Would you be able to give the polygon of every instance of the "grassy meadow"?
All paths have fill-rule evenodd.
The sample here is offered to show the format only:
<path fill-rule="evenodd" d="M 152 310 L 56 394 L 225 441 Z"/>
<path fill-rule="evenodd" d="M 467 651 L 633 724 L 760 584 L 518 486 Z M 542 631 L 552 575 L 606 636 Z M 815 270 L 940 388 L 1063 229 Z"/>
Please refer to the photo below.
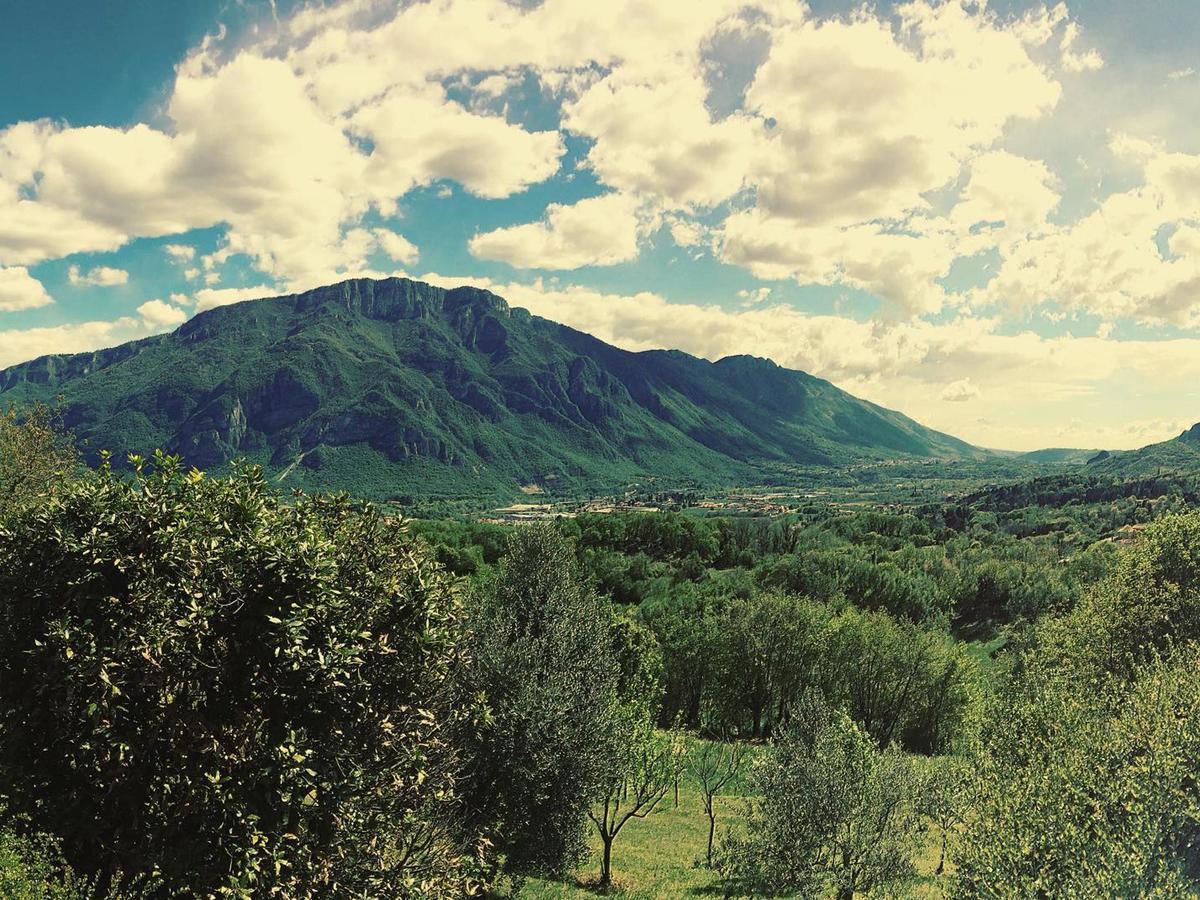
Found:
<path fill-rule="evenodd" d="M 630 820 L 617 838 L 613 851 L 614 884 L 611 894 L 635 900 L 671 900 L 682 897 L 720 897 L 726 895 L 720 874 L 704 866 L 708 822 L 705 816 L 702 791 L 689 772 L 682 775 L 679 786 L 679 802 L 677 807 L 671 791 L 647 818 Z M 581 900 L 602 895 L 598 885 L 598 857 L 600 845 L 593 829 L 589 842 L 593 855 L 566 881 L 537 878 L 528 880 L 519 894 L 520 900 Z M 942 898 L 947 876 L 935 876 L 940 847 L 940 834 L 931 828 L 926 848 L 916 863 L 921 876 L 901 896 L 916 898 Z M 717 846 L 724 832 L 742 826 L 748 797 L 741 788 L 717 799 Z M 953 871 L 952 861 L 947 860 L 947 874 Z"/>

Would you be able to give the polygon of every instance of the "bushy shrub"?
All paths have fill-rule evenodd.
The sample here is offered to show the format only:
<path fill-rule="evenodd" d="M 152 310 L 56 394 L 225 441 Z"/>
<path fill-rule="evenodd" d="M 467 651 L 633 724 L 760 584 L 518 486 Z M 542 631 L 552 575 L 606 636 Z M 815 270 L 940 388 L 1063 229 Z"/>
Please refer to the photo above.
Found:
<path fill-rule="evenodd" d="M 916 875 L 912 860 L 926 826 L 918 805 L 922 792 L 920 775 L 911 762 L 894 749 L 881 751 L 871 738 L 843 712 L 831 709 L 811 694 L 798 708 L 792 724 L 755 763 L 751 775 L 752 792 L 761 798 L 748 809 L 746 834 L 728 839 L 721 852 L 719 864 L 733 888 L 771 895 L 836 896 L 841 900 L 851 900 L 856 894 L 897 887 Z"/>
<path fill-rule="evenodd" d="M 459 662 L 457 602 L 442 572 L 398 526 L 373 509 L 336 498 L 279 501 L 253 467 L 218 480 L 180 469 L 176 460 L 160 456 L 153 468 L 126 479 L 105 468 L 10 518 L 0 532 L 0 791 L 38 830 L 57 835 L 72 866 L 103 888 L 119 873 L 132 891 L 152 886 L 163 895 L 387 897 L 457 895 L 464 889 L 463 855 L 471 848 L 450 817 L 456 761 L 448 733 L 469 710 L 451 692 Z"/>

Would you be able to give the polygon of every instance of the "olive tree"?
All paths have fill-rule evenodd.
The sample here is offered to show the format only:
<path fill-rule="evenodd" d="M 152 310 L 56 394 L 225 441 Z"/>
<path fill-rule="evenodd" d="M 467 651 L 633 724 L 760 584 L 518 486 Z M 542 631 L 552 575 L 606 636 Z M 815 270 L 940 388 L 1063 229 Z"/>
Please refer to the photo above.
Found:
<path fill-rule="evenodd" d="M 122 478 L 106 467 L 0 523 L 0 792 L 36 829 L 58 837 L 67 860 L 103 894 L 118 878 L 128 891 L 167 896 L 432 897 L 460 895 L 475 841 L 457 828 L 454 808 L 456 753 L 450 738 L 472 706 L 454 696 L 460 610 L 447 578 L 403 528 L 375 509 L 338 498 L 276 498 L 256 468 L 244 467 L 228 478 L 210 478 L 160 454 L 151 468 L 134 458 L 135 476 Z"/>
<path fill-rule="evenodd" d="M 1136 544 L 1122 552 L 1110 575 L 1093 587 L 1068 614 L 1039 624 L 1030 648 L 1020 656 L 1013 678 L 989 709 L 976 779 L 977 805 L 965 832 L 956 882 L 959 896 L 990 897 L 1030 892 L 1056 896 L 1194 896 L 1200 880 L 1200 801 L 1195 762 L 1200 752 L 1200 515 L 1168 516 L 1148 528 Z"/>
<path fill-rule="evenodd" d="M 706 864 L 712 867 L 716 816 L 716 797 L 741 777 L 745 759 L 744 746 L 740 743 L 715 741 L 696 740 L 688 753 L 687 762 L 688 769 L 701 788 L 705 814 L 709 822 L 706 850 Z"/>
<path fill-rule="evenodd" d="M 643 685 L 643 673 L 616 651 L 618 635 L 636 635 L 629 624 L 617 630 L 607 604 L 596 596 L 579 570 L 574 549 L 554 526 L 537 525 L 515 530 L 495 574 L 476 589 L 471 603 L 469 687 L 486 697 L 488 716 L 474 737 L 466 798 L 474 819 L 491 832 L 508 871 L 516 876 L 535 873 L 564 874 L 586 856 L 587 811 L 593 798 L 606 787 L 612 760 L 621 748 L 618 699 L 623 684 Z"/>
<path fill-rule="evenodd" d="M 669 737 L 655 734 L 651 719 L 635 710 L 628 716 L 625 727 L 621 731 L 622 745 L 611 762 L 609 774 L 598 799 L 587 813 L 601 842 L 599 884 L 602 889 L 610 888 L 612 881 L 612 851 L 615 840 L 622 830 L 631 820 L 645 818 L 657 808 L 670 789 L 681 751 L 680 744 Z"/>
<path fill-rule="evenodd" d="M 811 695 L 798 706 L 792 724 L 757 761 L 752 771 L 752 787 L 760 799 L 749 807 L 746 835 L 726 841 L 720 865 L 733 885 L 773 894 L 794 892 L 810 896 L 830 892 L 842 900 L 852 900 L 855 894 L 897 887 L 915 876 L 913 857 L 926 825 L 915 804 L 919 793 L 918 778 L 909 761 L 894 748 L 880 750 L 869 735 L 842 711 L 832 711 Z"/>
<path fill-rule="evenodd" d="M 934 874 L 939 876 L 944 873 L 951 836 L 966 823 L 971 807 L 973 784 L 968 760 L 962 757 L 944 756 L 931 758 L 925 761 L 918 808 L 938 830 L 940 835 L 939 858 Z"/>

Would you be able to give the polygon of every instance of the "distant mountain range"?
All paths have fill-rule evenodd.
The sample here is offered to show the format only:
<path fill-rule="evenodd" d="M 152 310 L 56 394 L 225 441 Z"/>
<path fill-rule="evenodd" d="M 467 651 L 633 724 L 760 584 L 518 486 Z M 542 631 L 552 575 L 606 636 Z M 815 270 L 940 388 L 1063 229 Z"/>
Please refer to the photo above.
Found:
<path fill-rule="evenodd" d="M 1122 478 L 1140 478 L 1150 476 L 1181 473 L 1200 474 L 1200 423 L 1173 439 L 1131 451 L 1100 452 L 1088 460 L 1088 470 L 1096 474 L 1110 475 Z"/>
<path fill-rule="evenodd" d="M 992 454 L 851 395 L 826 381 L 749 355 L 711 362 L 677 351 L 629 352 L 507 304 L 498 295 L 470 287 L 447 290 L 411 280 L 353 280 L 298 294 L 235 304 L 200 313 L 176 331 L 93 353 L 45 357 L 0 371 L 0 402 L 55 401 L 89 455 L 111 449 L 116 459 L 165 447 L 202 469 L 216 468 L 239 456 L 261 463 L 282 483 L 312 488 L 343 488 L 376 497 L 433 496 L 612 490 L 634 482 L 674 486 L 753 482 L 769 469 L 795 464 L 832 465 L 900 457 L 987 459 Z"/>

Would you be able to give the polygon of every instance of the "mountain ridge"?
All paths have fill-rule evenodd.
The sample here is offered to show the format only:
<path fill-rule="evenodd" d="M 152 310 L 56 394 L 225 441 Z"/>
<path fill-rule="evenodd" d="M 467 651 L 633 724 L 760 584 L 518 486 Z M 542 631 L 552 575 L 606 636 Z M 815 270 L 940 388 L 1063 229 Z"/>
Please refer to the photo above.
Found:
<path fill-rule="evenodd" d="M 446 289 L 406 279 L 352 279 L 305 292 L 223 306 L 198 314 L 175 331 L 92 353 L 44 356 L 0 371 L 0 402 L 62 399 L 64 420 L 92 454 L 105 447 L 118 457 L 163 446 L 202 468 L 220 467 L 236 456 L 246 457 L 302 486 L 362 488 L 376 495 L 512 490 L 527 483 L 593 489 L 643 480 L 717 485 L 761 476 L 764 466 L 830 465 L 895 456 L 931 458 L 990 458 L 991 453 L 919 424 L 905 416 L 851 396 L 823 379 L 751 355 L 734 355 L 712 362 L 675 350 L 625 351 L 578 330 L 533 315 L 486 290 L 468 286 Z"/>
<path fill-rule="evenodd" d="M 1174 438 L 1128 451 L 1102 451 L 1088 461 L 1087 466 L 1092 473 L 1132 478 L 1163 474 L 1186 474 L 1200 472 L 1200 424 L 1196 424 Z"/>

